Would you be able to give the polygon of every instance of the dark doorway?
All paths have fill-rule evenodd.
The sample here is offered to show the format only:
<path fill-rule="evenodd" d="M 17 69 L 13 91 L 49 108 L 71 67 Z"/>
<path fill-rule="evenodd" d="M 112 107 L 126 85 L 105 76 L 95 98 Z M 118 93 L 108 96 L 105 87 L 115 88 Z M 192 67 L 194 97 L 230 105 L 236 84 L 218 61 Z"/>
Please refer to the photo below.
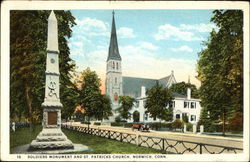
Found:
<path fill-rule="evenodd" d="M 134 111 L 133 116 L 134 123 L 135 122 L 139 122 L 140 120 L 140 113 L 138 111 Z"/>

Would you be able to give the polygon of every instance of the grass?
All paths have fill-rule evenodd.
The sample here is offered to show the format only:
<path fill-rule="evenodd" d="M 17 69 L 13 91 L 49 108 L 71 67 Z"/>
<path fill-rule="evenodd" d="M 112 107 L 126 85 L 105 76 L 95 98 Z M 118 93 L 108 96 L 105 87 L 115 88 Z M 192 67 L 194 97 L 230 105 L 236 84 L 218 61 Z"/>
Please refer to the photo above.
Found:
<path fill-rule="evenodd" d="M 81 152 L 79 153 L 88 154 L 157 154 L 166 153 L 162 151 L 149 148 L 141 147 L 131 144 L 108 139 L 96 136 L 83 133 L 70 130 L 62 129 L 66 136 L 74 143 L 86 145 L 93 150 L 86 152 Z M 10 135 L 10 150 L 12 150 L 12 148 L 17 146 L 31 143 L 31 141 L 35 139 L 38 134 L 42 129 L 41 126 L 36 126 L 32 131 L 28 128 L 21 128 L 19 129 L 15 132 L 11 132 Z"/>
<path fill-rule="evenodd" d="M 34 126 L 34 128 L 33 126 L 31 130 L 29 127 L 25 127 L 17 129 L 15 132 L 12 132 L 11 130 L 10 135 L 10 148 L 11 148 L 22 145 L 31 143 L 32 139 L 33 141 L 42 129 L 42 127 L 40 126 Z"/>

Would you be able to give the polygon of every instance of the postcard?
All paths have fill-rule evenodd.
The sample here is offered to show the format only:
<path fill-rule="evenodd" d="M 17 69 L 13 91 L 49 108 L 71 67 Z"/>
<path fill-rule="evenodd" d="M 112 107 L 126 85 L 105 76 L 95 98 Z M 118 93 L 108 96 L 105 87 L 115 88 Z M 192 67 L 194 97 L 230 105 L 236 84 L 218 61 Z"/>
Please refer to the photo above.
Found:
<path fill-rule="evenodd" d="M 249 161 L 249 19 L 249 6 L 247 2 L 205 2 L 191 1 L 185 2 L 141 1 L 32 1 L 3 1 L 1 8 L 1 135 L 1 160 L 10 161 L 190 161 Z"/>

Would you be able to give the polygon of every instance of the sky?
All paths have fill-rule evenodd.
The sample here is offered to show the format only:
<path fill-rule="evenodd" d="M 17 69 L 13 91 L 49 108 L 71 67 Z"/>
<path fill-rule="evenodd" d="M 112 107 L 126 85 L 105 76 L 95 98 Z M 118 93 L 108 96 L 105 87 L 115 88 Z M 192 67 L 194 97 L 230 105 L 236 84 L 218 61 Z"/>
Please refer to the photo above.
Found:
<path fill-rule="evenodd" d="M 199 87 L 200 83 L 195 77 L 197 74 L 196 66 L 199 51 L 205 48 L 202 42 L 206 41 L 213 28 L 217 29 L 215 25 L 210 20 L 213 15 L 211 10 L 115 10 L 115 20 L 120 54 L 122 58 L 122 75 L 135 77 L 159 79 L 164 77 L 170 75 L 173 70 L 177 82 L 187 82 L 189 75 L 191 83 Z M 110 37 L 112 20 L 112 10 L 71 10 L 72 14 L 76 19 L 77 24 L 72 29 L 72 36 L 69 40 L 69 45 L 71 53 L 70 56 L 75 62 L 77 66 L 77 71 L 81 71 L 89 67 L 97 73 L 102 80 L 102 85 L 104 86 L 106 67 Z"/>

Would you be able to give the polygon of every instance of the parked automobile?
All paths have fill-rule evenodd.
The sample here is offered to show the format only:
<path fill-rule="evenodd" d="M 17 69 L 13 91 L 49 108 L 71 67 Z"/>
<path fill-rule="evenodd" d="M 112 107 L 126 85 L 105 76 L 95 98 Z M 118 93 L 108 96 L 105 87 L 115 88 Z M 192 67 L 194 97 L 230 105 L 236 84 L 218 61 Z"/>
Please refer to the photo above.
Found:
<path fill-rule="evenodd" d="M 132 130 L 137 129 L 139 130 L 137 131 L 149 131 L 149 125 L 145 123 L 141 123 L 139 122 L 137 123 L 133 123 L 132 126 Z"/>

